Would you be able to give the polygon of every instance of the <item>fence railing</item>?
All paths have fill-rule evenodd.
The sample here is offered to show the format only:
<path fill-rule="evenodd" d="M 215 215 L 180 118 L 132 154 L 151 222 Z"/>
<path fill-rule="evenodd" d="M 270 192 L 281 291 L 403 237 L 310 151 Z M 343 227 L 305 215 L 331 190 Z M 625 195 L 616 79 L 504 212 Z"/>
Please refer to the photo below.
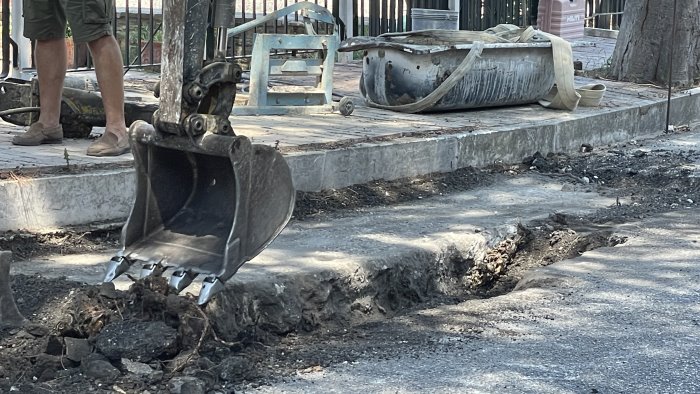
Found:
<path fill-rule="evenodd" d="M 412 27 L 411 9 L 416 8 L 446 9 L 448 3 L 456 4 L 460 12 L 459 27 L 463 30 L 483 30 L 501 23 L 508 23 L 523 26 L 536 24 L 538 0 L 317 0 L 313 0 L 316 4 L 328 8 L 340 23 L 342 32 L 349 31 L 354 35 L 365 35 L 374 36 L 387 32 L 411 31 Z M 142 67 L 156 64 L 160 62 L 162 31 L 162 0 L 115 0 L 114 34 L 120 45 L 126 67 Z M 301 30 L 300 15 L 289 15 L 236 37 L 231 41 L 229 56 L 239 59 L 251 57 L 254 33 L 294 33 Z M 587 0 L 586 26 L 613 29 L 619 29 L 625 0 Z M 235 0 L 236 23 L 241 24 L 301 1 L 297 0 Z M 2 0 L 0 24 L 3 72 L 7 69 L 15 47 L 11 47 L 11 35 L 4 33 L 9 30 L 7 14 L 12 4 L 19 4 L 22 0 Z M 80 69 L 93 67 L 86 45 L 69 46 L 69 69 Z M 316 26 L 318 32 L 322 34 L 329 32 L 331 28 L 321 23 Z"/>
<path fill-rule="evenodd" d="M 586 26 L 591 27 L 614 30 L 619 30 L 622 19 L 625 2 L 625 0 L 587 0 L 586 15 Z"/>

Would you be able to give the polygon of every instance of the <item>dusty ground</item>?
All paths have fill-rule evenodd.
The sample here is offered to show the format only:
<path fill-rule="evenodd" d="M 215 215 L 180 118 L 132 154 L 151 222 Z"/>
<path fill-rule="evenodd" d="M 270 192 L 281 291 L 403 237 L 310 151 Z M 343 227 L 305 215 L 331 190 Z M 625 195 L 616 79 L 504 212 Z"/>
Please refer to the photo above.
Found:
<path fill-rule="evenodd" d="M 277 337 L 261 331 L 247 332 L 234 343 L 220 341 L 209 327 L 207 319 L 190 299 L 167 295 L 167 289 L 161 281 L 139 282 L 128 292 L 117 292 L 107 286 L 101 288 L 36 277 L 17 276 L 12 279 L 19 309 L 32 323 L 25 329 L 0 331 L 0 392 L 9 392 L 13 388 L 23 393 L 84 392 L 169 392 L 180 387 L 182 392 L 233 392 L 233 387 L 252 386 L 281 377 L 318 370 L 333 363 L 350 362 L 364 354 L 392 354 L 395 340 L 422 345 L 429 337 L 418 335 L 398 339 L 390 326 L 372 323 L 341 329 L 318 330 L 311 335 L 303 332 Z M 700 151 L 692 149 L 679 152 L 661 149 L 645 149 L 645 140 L 611 147 L 582 147 L 580 153 L 572 155 L 533 155 L 517 165 L 498 165 L 483 169 L 465 169 L 452 173 L 399 181 L 373 183 L 329 192 L 300 194 L 293 220 L 304 220 L 315 215 L 339 214 L 362 207 L 392 204 L 467 190 L 528 172 L 538 172 L 559 180 L 563 187 L 591 191 L 618 198 L 618 203 L 589 217 L 581 218 L 554 214 L 547 220 L 523 225 L 517 234 L 494 248 L 484 260 L 463 271 L 471 285 L 462 294 L 435 297 L 412 307 L 419 308 L 502 294 L 511 290 L 526 270 L 578 255 L 587 250 L 626 242 L 610 229 L 612 224 L 625 222 L 688 206 L 696 206 L 700 198 L 700 178 L 691 176 L 689 164 L 700 159 Z M 99 231 L 72 231 L 56 234 L 4 234 L 0 239 L 0 248 L 11 249 L 21 257 L 57 252 L 78 253 L 114 247 L 118 234 L 113 228 Z M 354 340 L 352 348 L 345 344 L 350 337 Z M 393 336 L 384 341 L 382 335 Z"/>

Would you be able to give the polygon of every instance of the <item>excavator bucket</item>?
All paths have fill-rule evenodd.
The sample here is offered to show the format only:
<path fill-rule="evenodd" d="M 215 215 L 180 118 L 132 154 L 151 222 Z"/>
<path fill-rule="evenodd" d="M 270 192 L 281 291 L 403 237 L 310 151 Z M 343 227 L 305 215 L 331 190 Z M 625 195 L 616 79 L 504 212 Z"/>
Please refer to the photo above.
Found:
<path fill-rule="evenodd" d="M 237 83 L 241 78 L 241 67 L 227 60 L 227 30 L 233 22 L 233 2 L 222 0 L 164 0 L 163 45 L 164 49 L 161 65 L 161 79 L 157 93 L 160 99 L 158 109 L 153 115 L 152 124 L 140 120 L 133 123 L 129 132 L 136 173 L 136 198 L 129 217 L 122 231 L 121 249 L 108 265 L 104 281 L 111 281 L 134 265 L 141 266 L 141 276 L 161 275 L 171 268 L 170 286 L 179 293 L 199 276 L 204 276 L 198 302 L 203 305 L 213 297 L 245 262 L 257 255 L 279 234 L 291 217 L 295 196 L 290 169 L 281 154 L 274 147 L 254 144 L 247 137 L 235 135 L 229 118 L 235 97 Z"/>
<path fill-rule="evenodd" d="M 203 136 L 196 144 L 174 137 L 168 138 L 158 134 L 153 126 L 138 120 L 129 129 L 135 164 L 137 183 L 136 199 L 130 215 L 122 231 L 123 252 L 111 261 L 117 265 L 126 260 L 128 266 L 140 261 L 143 275 L 158 274 L 171 267 L 175 269 L 169 282 L 176 291 L 181 291 L 199 275 L 205 275 L 199 298 L 200 304 L 208 301 L 238 269 L 244 263 L 260 253 L 280 232 L 291 217 L 295 196 L 290 170 L 281 154 L 272 147 L 252 144 L 248 138 L 241 136 L 232 137 L 213 134 Z"/>

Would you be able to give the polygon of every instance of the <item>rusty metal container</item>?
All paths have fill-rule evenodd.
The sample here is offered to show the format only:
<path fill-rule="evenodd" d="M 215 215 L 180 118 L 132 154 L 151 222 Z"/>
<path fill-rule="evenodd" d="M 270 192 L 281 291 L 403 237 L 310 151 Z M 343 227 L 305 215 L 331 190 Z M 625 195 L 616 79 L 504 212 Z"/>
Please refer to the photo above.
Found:
<path fill-rule="evenodd" d="M 468 73 L 438 101 L 424 112 L 446 111 L 485 107 L 504 106 L 534 103 L 546 96 L 555 83 L 551 42 L 535 42 L 531 43 L 497 43 L 485 44 L 482 52 Z M 356 44 L 346 43 L 344 50 L 355 50 L 364 49 L 363 68 L 360 84 L 360 90 L 370 106 L 398 106 L 415 103 L 435 91 L 457 68 L 469 53 L 473 44 L 443 45 L 417 45 L 388 42 L 378 40 L 364 40 Z"/>

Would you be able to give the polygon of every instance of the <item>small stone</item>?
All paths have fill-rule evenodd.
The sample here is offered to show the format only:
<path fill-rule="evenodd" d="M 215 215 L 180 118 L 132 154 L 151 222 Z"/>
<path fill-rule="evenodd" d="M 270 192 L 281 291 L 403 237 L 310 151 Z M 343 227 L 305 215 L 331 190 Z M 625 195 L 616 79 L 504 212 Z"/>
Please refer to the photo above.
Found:
<path fill-rule="evenodd" d="M 321 365 L 318 365 L 314 366 L 308 367 L 300 371 L 300 373 L 305 374 L 310 373 L 314 373 L 323 372 L 323 367 L 319 366 Z"/>
<path fill-rule="evenodd" d="M 24 330 L 19 330 L 15 335 L 16 338 L 19 339 L 34 339 L 35 337 L 35 336 Z"/>
<path fill-rule="evenodd" d="M 124 358 L 121 361 L 121 362 L 125 370 L 130 373 L 141 376 L 149 376 L 153 374 L 154 370 L 148 364 L 137 362 Z"/>
<path fill-rule="evenodd" d="M 120 371 L 115 367 L 103 356 L 96 353 L 93 353 L 81 361 L 81 369 L 85 375 L 95 379 L 98 379 L 104 382 L 112 382 L 121 375 Z"/>
<path fill-rule="evenodd" d="M 589 178 L 585 176 L 584 175 L 581 179 L 583 183 L 589 184 L 590 182 L 590 178 Z"/>
<path fill-rule="evenodd" d="M 198 359 L 196 363 L 198 367 L 199 368 L 203 370 L 212 370 L 216 365 L 216 363 L 215 363 L 208 358 L 203 356 Z"/>
<path fill-rule="evenodd" d="M 80 362 L 84 358 L 88 356 L 92 351 L 92 346 L 87 339 L 67 337 L 65 337 L 64 340 L 66 350 L 66 357 L 73 361 Z"/>
<path fill-rule="evenodd" d="M 117 293 L 114 282 L 105 282 L 100 285 L 99 290 L 99 295 L 104 297 L 107 298 L 114 299 L 118 298 Z"/>
<path fill-rule="evenodd" d="M 220 379 L 224 381 L 238 381 L 246 378 L 250 369 L 250 363 L 245 358 L 238 356 L 232 356 L 223 360 L 217 367 L 216 371 Z"/>
<path fill-rule="evenodd" d="M 58 356 L 62 356 L 64 353 L 64 345 L 61 337 L 59 337 L 52 335 L 47 342 L 46 346 L 45 353 L 52 355 Z"/>
<path fill-rule="evenodd" d="M 189 376 L 183 376 L 181 377 L 176 377 L 172 379 L 168 382 L 168 387 L 171 394 L 206 394 L 206 387 L 205 383 L 201 380 L 197 378 Z"/>
<path fill-rule="evenodd" d="M 25 327 L 25 331 L 31 334 L 36 337 L 43 337 L 49 335 L 50 332 L 49 329 L 43 326 L 36 324 L 30 324 Z"/>
<path fill-rule="evenodd" d="M 120 387 L 116 385 L 113 385 L 112 388 L 113 391 L 120 394 L 127 394 L 127 392 L 123 389 Z"/>

